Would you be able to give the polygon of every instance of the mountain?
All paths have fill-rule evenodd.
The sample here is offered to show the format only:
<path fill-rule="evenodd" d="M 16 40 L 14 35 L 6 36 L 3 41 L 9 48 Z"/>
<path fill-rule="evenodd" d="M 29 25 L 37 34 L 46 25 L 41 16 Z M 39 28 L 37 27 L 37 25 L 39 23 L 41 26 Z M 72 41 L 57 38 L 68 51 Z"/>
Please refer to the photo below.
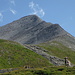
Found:
<path fill-rule="evenodd" d="M 47 22 L 44 21 L 39 18 L 38 16 L 34 15 L 30 15 L 28 16 L 23 17 L 18 20 L 14 21 L 13 22 L 8 24 L 1 27 L 0 28 L 0 39 L 4 39 L 13 41 L 17 42 L 21 44 L 26 48 L 35 52 L 48 60 L 53 64 L 56 65 L 63 65 L 64 63 L 64 57 L 67 57 L 65 56 L 69 57 L 69 58 L 74 65 L 75 63 L 74 59 L 75 60 L 74 56 L 75 58 L 75 37 L 74 37 L 63 29 L 59 24 L 54 24 Z"/>
<path fill-rule="evenodd" d="M 67 46 L 72 48 L 75 49 L 75 45 L 74 47 L 75 43 L 75 37 L 74 37 L 67 32 L 61 27 L 59 26 L 61 25 L 56 24 L 48 23 L 40 19 L 38 16 L 34 15 L 28 15 L 30 16 L 26 16 L 20 19 L 8 24 L 1 27 L 0 28 L 0 39 L 3 39 L 10 40 L 18 42 L 22 44 L 37 44 L 49 41 L 54 40 L 60 41 Z"/>
<path fill-rule="evenodd" d="M 13 40 L 21 43 L 26 43 L 26 41 L 30 40 L 32 37 L 31 33 L 30 33 L 32 28 L 36 26 L 40 23 L 42 22 L 42 20 L 38 18 L 38 17 L 34 15 L 29 15 L 31 16 L 27 16 L 22 18 L 18 20 L 13 22 L 1 27 L 0 30 L 0 38 L 3 39 Z"/>

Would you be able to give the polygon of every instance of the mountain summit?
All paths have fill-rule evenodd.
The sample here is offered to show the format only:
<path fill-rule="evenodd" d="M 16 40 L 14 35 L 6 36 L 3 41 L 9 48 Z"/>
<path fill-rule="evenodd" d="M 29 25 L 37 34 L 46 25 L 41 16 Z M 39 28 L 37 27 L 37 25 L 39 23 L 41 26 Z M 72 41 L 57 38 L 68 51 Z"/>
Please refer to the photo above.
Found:
<path fill-rule="evenodd" d="M 74 46 L 75 44 L 75 40 L 73 36 L 72 36 L 67 32 L 58 24 L 56 24 L 48 23 L 40 19 L 38 16 L 34 15 L 28 15 L 30 16 L 26 16 L 18 20 L 14 21 L 13 22 L 8 24 L 1 27 L 0 28 L 0 39 L 4 39 L 9 40 L 16 41 L 22 44 L 37 44 L 42 43 L 53 40 L 57 40 L 62 42 L 63 43 L 68 46 L 72 46 L 70 47 L 75 48 Z"/>

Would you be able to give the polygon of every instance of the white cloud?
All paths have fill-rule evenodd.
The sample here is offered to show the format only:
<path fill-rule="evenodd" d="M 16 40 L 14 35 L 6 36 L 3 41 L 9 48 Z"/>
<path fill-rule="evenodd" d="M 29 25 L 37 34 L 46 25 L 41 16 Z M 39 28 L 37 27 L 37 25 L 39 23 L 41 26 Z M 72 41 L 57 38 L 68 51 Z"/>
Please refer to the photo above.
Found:
<path fill-rule="evenodd" d="M 30 2 L 29 5 L 29 7 L 34 11 L 30 14 L 35 14 L 39 16 L 39 17 L 43 17 L 45 14 L 44 10 L 43 9 L 38 6 L 40 5 L 33 3 L 35 2 Z"/>
<path fill-rule="evenodd" d="M 45 14 L 45 13 L 42 8 L 40 11 L 40 13 L 43 17 Z"/>
<path fill-rule="evenodd" d="M 34 4 L 35 3 L 31 2 L 29 3 L 29 7 L 34 8 Z"/>
<path fill-rule="evenodd" d="M 10 8 L 11 13 L 15 15 L 17 12 L 16 10 Z"/>
<path fill-rule="evenodd" d="M 15 1 L 13 0 L 9 0 L 11 1 L 9 2 L 15 6 Z"/>
<path fill-rule="evenodd" d="M 15 15 L 17 12 L 17 11 L 11 8 L 11 5 L 9 9 L 11 13 Z M 15 6 L 16 4 L 15 5 L 15 0 L 9 0 L 10 3 Z"/>
<path fill-rule="evenodd" d="M 15 6 L 15 0 L 7 0 L 10 4 L 7 6 L 9 7 L 3 10 L 0 10 L 0 22 L 3 22 L 3 18 L 6 17 L 2 14 L 4 13 L 8 13 L 10 11 L 13 15 L 14 13 L 14 15 L 18 12 L 10 7 L 14 6 Z M 11 5 L 12 5 L 13 6 L 11 6 Z"/>
<path fill-rule="evenodd" d="M 0 11 L 0 22 L 4 21 L 3 20 L 3 15 Z"/>

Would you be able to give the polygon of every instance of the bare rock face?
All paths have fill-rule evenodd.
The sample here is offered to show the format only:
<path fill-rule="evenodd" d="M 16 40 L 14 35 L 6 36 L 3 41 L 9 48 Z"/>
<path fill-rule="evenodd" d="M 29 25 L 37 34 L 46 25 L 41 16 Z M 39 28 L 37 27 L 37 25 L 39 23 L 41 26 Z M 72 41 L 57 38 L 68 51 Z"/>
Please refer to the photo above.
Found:
<path fill-rule="evenodd" d="M 16 41 L 22 44 L 37 44 L 52 40 L 54 39 L 58 40 L 59 42 L 60 39 L 63 40 L 63 42 L 68 41 L 68 39 L 71 41 L 68 42 L 69 44 L 73 42 L 73 45 L 75 45 L 75 38 L 68 33 L 62 28 L 61 29 L 60 25 L 56 24 L 48 23 L 40 19 L 38 16 L 34 15 L 28 15 L 30 16 L 26 16 L 20 19 L 8 24 L 1 27 L 0 28 L 0 39 L 4 39 L 9 40 Z M 65 38 L 65 40 L 62 39 Z M 55 38 L 60 38 L 58 39 Z"/>

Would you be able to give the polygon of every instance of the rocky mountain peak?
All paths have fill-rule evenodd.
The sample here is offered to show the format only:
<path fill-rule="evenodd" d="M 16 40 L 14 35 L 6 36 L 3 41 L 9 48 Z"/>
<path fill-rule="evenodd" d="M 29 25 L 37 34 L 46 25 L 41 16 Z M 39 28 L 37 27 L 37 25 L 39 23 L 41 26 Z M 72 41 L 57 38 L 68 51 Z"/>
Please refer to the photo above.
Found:
<path fill-rule="evenodd" d="M 0 39 L 5 39 L 9 40 L 16 41 L 22 44 L 37 44 L 52 40 L 58 37 L 61 37 L 68 34 L 59 24 L 56 24 L 48 23 L 40 19 L 38 16 L 34 15 L 31 15 L 23 17 L 18 20 L 14 21 L 13 22 L 1 27 L 0 28 Z"/>
<path fill-rule="evenodd" d="M 20 19 L 19 20 L 23 22 L 23 21 L 27 22 L 25 21 L 33 22 L 37 22 L 35 21 L 41 22 L 43 20 L 41 19 L 36 15 L 29 15 L 24 17 L 23 17 Z"/>

